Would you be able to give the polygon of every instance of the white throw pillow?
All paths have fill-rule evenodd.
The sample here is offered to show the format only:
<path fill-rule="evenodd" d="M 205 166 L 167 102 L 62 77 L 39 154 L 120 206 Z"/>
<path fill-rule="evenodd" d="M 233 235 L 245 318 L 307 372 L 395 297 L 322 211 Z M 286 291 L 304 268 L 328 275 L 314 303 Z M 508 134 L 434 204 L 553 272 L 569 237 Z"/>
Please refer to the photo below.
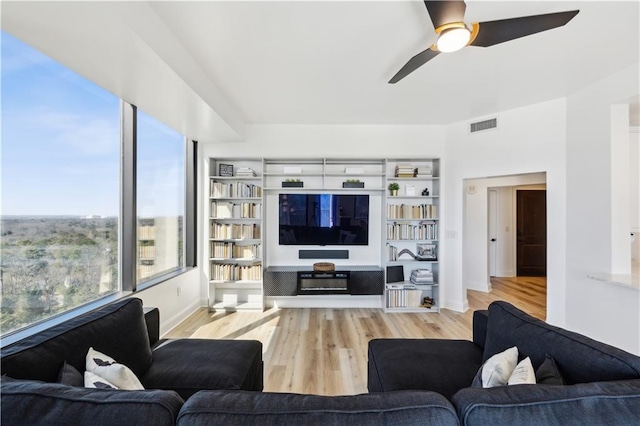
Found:
<path fill-rule="evenodd" d="M 84 377 L 84 385 L 86 388 L 109 389 L 118 389 L 117 387 L 103 378 L 95 374 L 85 370 Z"/>
<path fill-rule="evenodd" d="M 485 362 L 482 368 L 482 387 L 487 388 L 507 385 L 509 379 L 517 364 L 518 354 L 518 348 L 515 346 L 500 353 L 494 355 Z"/>
<path fill-rule="evenodd" d="M 527 357 L 518 364 L 513 371 L 508 380 L 508 385 L 525 384 L 536 384 L 535 372 L 532 366 L 531 361 L 529 357 Z"/>
<path fill-rule="evenodd" d="M 104 379 L 119 389 L 130 390 L 143 390 L 144 388 L 136 376 L 129 368 L 122 364 L 118 363 L 110 357 L 95 350 L 91 347 L 88 352 L 86 358 L 86 371 L 90 372 Z"/>

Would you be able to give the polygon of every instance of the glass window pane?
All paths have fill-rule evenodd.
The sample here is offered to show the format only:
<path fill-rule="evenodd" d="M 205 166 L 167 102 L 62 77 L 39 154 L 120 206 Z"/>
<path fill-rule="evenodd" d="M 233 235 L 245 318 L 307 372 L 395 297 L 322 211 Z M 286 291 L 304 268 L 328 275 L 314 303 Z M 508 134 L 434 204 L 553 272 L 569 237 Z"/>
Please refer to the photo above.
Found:
<path fill-rule="evenodd" d="M 119 99 L 6 33 L 1 31 L 2 110 L 1 115 L 1 214 L 0 327 L 3 334 L 33 323 L 119 290 L 118 267 L 120 113 Z"/>
<path fill-rule="evenodd" d="M 138 224 L 137 281 L 142 282 L 184 266 L 183 253 L 183 221 L 185 214 L 185 137 L 149 116 L 138 109 L 137 140 L 137 217 Z"/>

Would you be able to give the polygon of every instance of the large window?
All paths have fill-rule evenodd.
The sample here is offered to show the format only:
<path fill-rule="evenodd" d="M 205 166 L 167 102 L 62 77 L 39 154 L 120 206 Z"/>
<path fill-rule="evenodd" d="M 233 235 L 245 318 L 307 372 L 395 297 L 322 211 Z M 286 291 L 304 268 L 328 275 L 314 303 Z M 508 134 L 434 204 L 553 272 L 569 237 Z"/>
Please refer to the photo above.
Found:
<path fill-rule="evenodd" d="M 109 93 L 2 31 L 1 67 L 2 77 L 1 213 L 0 327 L 3 334 L 119 290 L 118 268 L 120 115 L 118 98 Z"/>
<path fill-rule="evenodd" d="M 183 244 L 185 208 L 185 137 L 138 110 L 137 117 L 137 227 L 138 234 L 137 249 L 137 281 L 141 282 L 184 266 Z"/>
<path fill-rule="evenodd" d="M 4 32 L 0 32 L 2 85 L 1 148 L 0 332 L 5 343 L 7 334 L 110 295 L 115 298 L 123 291 L 137 291 L 141 282 L 152 285 L 181 272 L 185 266 L 195 266 L 195 208 L 196 144 L 125 102 Z"/>

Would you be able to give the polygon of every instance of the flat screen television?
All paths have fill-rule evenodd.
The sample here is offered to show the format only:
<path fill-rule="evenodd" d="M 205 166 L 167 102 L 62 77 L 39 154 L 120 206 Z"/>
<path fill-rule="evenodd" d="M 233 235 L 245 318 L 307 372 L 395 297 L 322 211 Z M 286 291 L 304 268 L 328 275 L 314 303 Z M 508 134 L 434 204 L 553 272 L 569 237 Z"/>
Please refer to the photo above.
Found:
<path fill-rule="evenodd" d="M 279 245 L 368 245 L 369 221 L 369 195 L 317 194 L 279 194 Z"/>

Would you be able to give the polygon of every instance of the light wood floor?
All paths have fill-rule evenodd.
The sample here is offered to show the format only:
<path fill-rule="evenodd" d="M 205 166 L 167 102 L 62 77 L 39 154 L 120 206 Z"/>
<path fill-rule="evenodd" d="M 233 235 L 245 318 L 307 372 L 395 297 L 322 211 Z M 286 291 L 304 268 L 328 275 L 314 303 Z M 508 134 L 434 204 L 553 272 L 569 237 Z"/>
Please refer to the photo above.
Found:
<path fill-rule="evenodd" d="M 191 316 L 166 336 L 171 338 L 182 337 L 221 339 L 256 339 L 263 343 L 263 357 L 265 364 L 264 391 L 302 393 L 324 395 L 344 395 L 366 393 L 367 344 L 370 339 L 382 337 L 471 339 L 472 311 L 486 308 L 493 300 L 506 300 L 528 313 L 544 320 L 546 313 L 546 278 L 518 277 L 518 278 L 492 278 L 492 291 L 488 293 L 468 290 L 469 310 L 463 314 L 442 308 L 441 313 L 398 313 L 386 314 L 380 309 L 270 309 L 264 312 L 211 313 L 205 307 Z"/>

